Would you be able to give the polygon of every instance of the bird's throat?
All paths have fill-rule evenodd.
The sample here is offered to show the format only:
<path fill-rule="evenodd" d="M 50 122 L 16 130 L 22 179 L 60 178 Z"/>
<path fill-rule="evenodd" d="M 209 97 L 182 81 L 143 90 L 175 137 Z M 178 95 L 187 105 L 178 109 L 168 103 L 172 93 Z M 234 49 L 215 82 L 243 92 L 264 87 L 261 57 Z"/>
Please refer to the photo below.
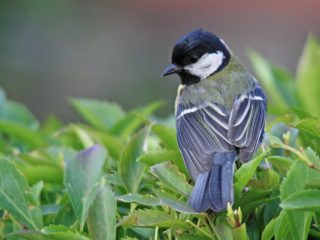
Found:
<path fill-rule="evenodd" d="M 183 85 L 187 85 L 188 86 L 194 84 L 195 84 L 201 81 L 201 79 L 199 77 L 192 75 L 189 73 L 185 71 L 183 71 L 179 73 L 178 74 L 181 80 L 181 84 Z"/>

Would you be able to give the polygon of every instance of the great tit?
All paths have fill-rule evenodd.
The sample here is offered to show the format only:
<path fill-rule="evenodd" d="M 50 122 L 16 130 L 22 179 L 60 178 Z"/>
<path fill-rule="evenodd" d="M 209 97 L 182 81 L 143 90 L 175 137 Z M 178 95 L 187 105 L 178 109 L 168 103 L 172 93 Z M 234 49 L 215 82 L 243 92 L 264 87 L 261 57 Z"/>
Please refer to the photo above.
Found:
<path fill-rule="evenodd" d="M 267 100 L 262 88 L 257 81 L 240 62 L 223 40 L 212 33 L 201 29 L 197 29 L 180 38 L 176 43 L 172 52 L 172 64 L 168 66 L 161 76 L 165 76 L 176 73 L 180 77 L 181 83 L 178 89 L 175 107 L 175 111 L 178 145 L 189 173 L 195 182 L 195 185 L 188 201 L 189 205 L 197 212 L 203 212 L 211 208 L 215 213 L 226 209 L 228 202 L 233 204 L 234 198 L 233 182 L 234 164 L 237 157 L 242 162 L 246 162 L 251 159 L 263 139 L 266 115 Z"/>

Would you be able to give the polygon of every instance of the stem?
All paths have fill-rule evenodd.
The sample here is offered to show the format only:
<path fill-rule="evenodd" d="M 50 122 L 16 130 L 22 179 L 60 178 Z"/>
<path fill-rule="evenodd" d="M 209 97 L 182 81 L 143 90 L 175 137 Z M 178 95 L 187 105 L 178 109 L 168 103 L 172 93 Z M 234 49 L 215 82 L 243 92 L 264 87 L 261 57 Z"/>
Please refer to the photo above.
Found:
<path fill-rule="evenodd" d="M 216 238 L 212 238 L 214 237 L 209 233 L 200 228 L 195 224 L 189 220 L 185 221 L 202 233 L 211 239 L 215 239 Z"/>
<path fill-rule="evenodd" d="M 318 166 L 311 162 L 306 155 L 302 152 L 288 145 L 282 144 L 281 145 L 277 144 L 272 147 L 281 148 L 287 150 L 297 155 L 298 159 L 299 159 L 310 167 L 310 168 L 315 169 L 315 170 L 320 172 L 320 166 Z"/>
<path fill-rule="evenodd" d="M 158 233 L 159 229 L 158 225 L 155 229 L 155 233 L 154 238 L 156 240 L 158 240 Z"/>
<path fill-rule="evenodd" d="M 132 202 L 131 204 L 130 202 L 130 213 L 132 213 L 134 211 L 137 206 L 137 204 Z"/>
<path fill-rule="evenodd" d="M 168 233 L 168 239 L 172 239 L 171 232 L 171 228 Z"/>
<path fill-rule="evenodd" d="M 212 229 L 213 231 L 214 227 L 211 222 L 209 216 L 207 214 L 206 218 L 207 216 L 207 222 L 208 222 L 211 229 Z"/>
<path fill-rule="evenodd" d="M 207 221 L 204 221 L 209 223 L 209 225 L 208 227 L 210 228 L 216 239 L 218 239 L 218 235 L 215 230 L 214 226 L 211 221 L 208 214 L 207 216 L 206 214 Z"/>
<path fill-rule="evenodd" d="M 241 225 L 235 228 L 234 227 L 232 231 L 233 233 L 233 239 L 236 240 L 245 240 L 249 239 L 247 237 L 246 227 L 245 223 Z"/>

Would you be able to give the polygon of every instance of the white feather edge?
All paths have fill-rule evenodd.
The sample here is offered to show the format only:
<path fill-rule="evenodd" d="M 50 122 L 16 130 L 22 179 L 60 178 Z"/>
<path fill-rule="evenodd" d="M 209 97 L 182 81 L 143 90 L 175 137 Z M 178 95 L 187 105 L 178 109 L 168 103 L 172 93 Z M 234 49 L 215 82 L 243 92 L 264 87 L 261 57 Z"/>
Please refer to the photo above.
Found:
<path fill-rule="evenodd" d="M 213 115 L 206 110 L 207 106 L 211 108 L 220 115 L 225 117 L 228 115 L 222 111 L 218 106 L 212 103 L 207 103 L 196 107 L 189 108 L 182 111 L 176 118 L 178 120 L 185 115 L 195 112 L 199 110 L 203 110 L 218 124 L 222 127 L 227 130 L 228 128 L 228 124 L 223 122 L 218 119 Z M 215 132 L 227 141 L 229 142 L 226 138 L 219 133 L 216 129 L 213 129 Z M 214 127 L 213 125 L 212 127 Z"/>
<path fill-rule="evenodd" d="M 249 117 L 250 119 L 253 113 L 250 109 L 251 102 L 251 100 L 264 101 L 266 101 L 260 96 L 258 96 L 254 95 L 254 96 L 246 94 L 242 94 L 239 99 L 238 101 L 242 102 L 243 101 L 246 99 L 249 99 L 248 103 L 245 110 L 244 110 L 242 114 L 234 124 L 231 125 L 234 127 L 235 127 L 241 124 L 245 118 L 249 111 L 250 110 L 250 115 Z M 240 140 L 244 135 L 248 127 L 249 123 L 249 121 L 248 121 L 242 131 L 240 135 L 237 139 L 235 139 L 236 142 Z M 232 116 L 233 112 L 234 111 L 231 111 L 230 116 Z"/>
<path fill-rule="evenodd" d="M 182 111 L 176 118 L 178 119 L 183 116 L 190 113 L 195 112 L 199 110 L 203 109 L 209 106 L 210 107 L 214 110 L 220 115 L 223 116 L 227 116 L 218 106 L 212 103 L 205 103 L 203 104 L 202 104 L 198 106 L 190 108 L 188 108 Z"/>

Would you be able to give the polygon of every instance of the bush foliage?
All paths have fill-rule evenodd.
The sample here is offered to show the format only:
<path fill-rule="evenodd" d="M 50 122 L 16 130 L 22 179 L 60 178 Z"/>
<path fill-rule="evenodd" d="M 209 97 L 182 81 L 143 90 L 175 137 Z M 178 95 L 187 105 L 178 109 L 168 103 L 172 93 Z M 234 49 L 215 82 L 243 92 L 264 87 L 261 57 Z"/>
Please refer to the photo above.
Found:
<path fill-rule="evenodd" d="M 235 203 L 226 211 L 219 213 L 195 213 L 186 203 L 192 188 L 192 183 L 183 163 L 176 141 L 173 117 L 161 119 L 155 117 L 154 113 L 163 103 L 157 102 L 127 112 L 115 103 L 85 99 L 71 99 L 71 105 L 80 115 L 85 123 L 64 124 L 55 117 L 50 117 L 41 124 L 24 105 L 7 99 L 4 92 L 0 92 L 0 239 L 61 240 L 166 239 L 197 240 L 216 239 L 295 239 L 320 238 L 320 145 L 320 43 L 310 35 L 303 51 L 295 77 L 267 61 L 256 52 L 248 53 L 257 77 L 268 93 L 269 105 L 267 132 L 262 148 L 253 160 L 243 165 L 238 164 L 235 173 Z"/>

